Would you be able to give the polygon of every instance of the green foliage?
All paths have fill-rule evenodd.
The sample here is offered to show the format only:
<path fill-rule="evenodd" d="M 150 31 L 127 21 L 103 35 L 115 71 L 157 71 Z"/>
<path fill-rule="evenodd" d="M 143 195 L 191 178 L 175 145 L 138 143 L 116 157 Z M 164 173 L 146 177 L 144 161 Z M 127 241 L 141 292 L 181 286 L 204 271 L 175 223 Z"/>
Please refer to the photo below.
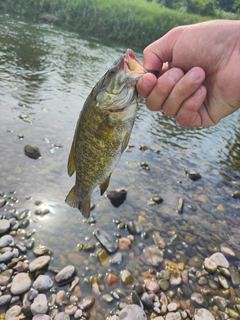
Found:
<path fill-rule="evenodd" d="M 204 15 L 214 16 L 216 8 L 217 1 L 215 0 L 187 0 L 187 4 L 188 12 Z"/>
<path fill-rule="evenodd" d="M 154 0 L 150 2 L 146 0 L 48 0 L 0 0 L 0 7 L 4 8 L 10 12 L 21 14 L 37 19 L 43 19 L 48 22 L 57 24 L 87 36 L 93 36 L 127 45 L 133 48 L 143 48 L 150 43 L 163 35 L 174 27 L 181 25 L 194 23 L 209 19 L 199 15 L 183 12 L 187 10 L 194 13 L 207 14 L 213 14 L 217 12 L 220 16 L 220 11 L 216 9 L 216 0 Z M 173 9 L 166 8 L 166 6 L 172 7 Z"/>

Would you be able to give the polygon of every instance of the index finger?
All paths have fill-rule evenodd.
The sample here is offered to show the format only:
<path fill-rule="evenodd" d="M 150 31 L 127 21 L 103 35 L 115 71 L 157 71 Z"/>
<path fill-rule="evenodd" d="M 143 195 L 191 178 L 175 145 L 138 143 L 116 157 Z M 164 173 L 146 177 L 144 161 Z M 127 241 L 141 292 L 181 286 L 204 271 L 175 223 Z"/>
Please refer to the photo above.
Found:
<path fill-rule="evenodd" d="M 172 61 L 173 57 L 173 50 L 176 42 L 181 34 L 183 30 L 183 28 L 182 27 L 178 27 L 173 29 L 166 34 L 164 36 L 152 43 L 144 49 L 143 53 L 144 59 L 144 67 L 147 69 L 154 70 L 158 70 L 160 71 L 162 69 L 163 63 L 167 62 Z"/>

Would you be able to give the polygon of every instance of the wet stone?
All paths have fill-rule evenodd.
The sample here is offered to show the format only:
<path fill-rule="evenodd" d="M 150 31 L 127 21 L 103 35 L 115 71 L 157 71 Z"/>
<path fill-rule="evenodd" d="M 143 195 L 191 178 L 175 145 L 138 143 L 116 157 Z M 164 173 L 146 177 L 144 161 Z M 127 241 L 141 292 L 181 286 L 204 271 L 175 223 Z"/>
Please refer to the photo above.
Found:
<path fill-rule="evenodd" d="M 53 286 L 53 282 L 49 276 L 47 275 L 39 275 L 35 281 L 33 283 L 33 288 L 37 290 L 39 292 L 44 292 L 48 290 Z"/>
<path fill-rule="evenodd" d="M 220 252 L 217 252 L 213 254 L 210 256 L 210 260 L 211 259 L 216 263 L 217 267 L 220 267 L 229 268 L 229 263 L 224 255 Z"/>
<path fill-rule="evenodd" d="M 205 258 L 204 262 L 204 266 L 205 270 L 209 272 L 210 273 L 215 273 L 217 269 L 217 265 L 215 261 L 210 258 Z"/>
<path fill-rule="evenodd" d="M 227 244 L 224 243 L 220 245 L 220 249 L 224 256 L 231 257 L 236 257 L 236 255 L 232 248 Z"/>
<path fill-rule="evenodd" d="M 160 289 L 160 287 L 157 281 L 150 281 L 146 282 L 146 283 L 145 287 L 147 291 L 151 291 L 155 293 L 157 293 Z"/>
<path fill-rule="evenodd" d="M 13 271 L 12 269 L 7 269 L 0 273 L 0 285 L 2 286 L 6 286 L 9 282 L 11 278 Z"/>
<path fill-rule="evenodd" d="M 103 294 L 103 299 L 104 301 L 109 303 L 113 301 L 115 299 L 109 294 L 105 294 L 104 296 Z"/>
<path fill-rule="evenodd" d="M 114 237 L 105 231 L 99 228 L 100 229 L 97 229 L 93 232 L 95 236 L 105 249 L 110 253 L 114 253 L 118 248 L 117 242 L 116 242 Z"/>
<path fill-rule="evenodd" d="M 47 312 L 48 308 L 47 299 L 45 295 L 46 294 L 39 293 L 35 298 L 32 304 L 31 305 L 31 311 L 33 315 L 42 314 L 48 313 Z"/>
<path fill-rule="evenodd" d="M 59 312 L 54 318 L 54 320 L 70 320 L 70 317 L 67 313 L 63 312 Z"/>
<path fill-rule="evenodd" d="M 5 235 L 1 237 L 0 240 L 0 248 L 5 247 L 12 243 L 13 241 L 13 239 L 11 235 Z"/>
<path fill-rule="evenodd" d="M 14 306 L 13 306 L 9 309 L 7 311 L 5 316 L 5 320 L 10 320 L 14 319 L 14 318 L 19 316 L 21 313 L 21 307 L 17 305 L 16 305 Z"/>
<path fill-rule="evenodd" d="M 153 307 L 153 300 L 150 294 L 149 294 L 145 292 L 144 292 L 141 297 L 141 300 L 145 308 L 149 309 Z"/>
<path fill-rule="evenodd" d="M 202 296 L 203 295 L 197 292 L 194 292 L 191 296 L 191 301 L 195 303 L 200 306 L 204 305 L 205 303 L 206 305 L 206 301 L 205 298 Z"/>
<path fill-rule="evenodd" d="M 37 159 L 41 157 L 40 151 L 38 147 L 37 146 L 29 144 L 24 147 L 24 151 L 25 155 L 26 155 L 31 158 L 33 159 Z"/>
<path fill-rule="evenodd" d="M 150 246 L 149 246 L 144 249 L 141 257 L 142 261 L 149 265 L 156 266 L 158 266 L 162 263 L 163 259 L 163 253 L 159 248 L 154 245 Z"/>
<path fill-rule="evenodd" d="M 2 306 L 7 305 L 10 301 L 12 297 L 10 294 L 5 294 L 7 295 L 0 296 L 0 306 Z"/>
<path fill-rule="evenodd" d="M 165 320 L 181 320 L 182 318 L 180 312 L 171 312 L 167 313 L 167 314 L 165 318 Z"/>
<path fill-rule="evenodd" d="M 147 318 L 146 314 L 145 313 L 142 308 L 137 305 L 134 304 L 126 306 L 124 309 L 123 309 L 120 311 L 119 316 L 119 320 L 146 320 Z"/>
<path fill-rule="evenodd" d="M 19 273 L 13 278 L 12 287 L 11 285 L 11 290 L 12 294 L 17 295 L 21 294 L 29 290 L 29 289 L 31 285 L 31 279 L 30 279 L 28 274 L 26 273 Z"/>
<path fill-rule="evenodd" d="M 231 279 L 234 286 L 236 286 L 236 287 L 240 285 L 240 274 L 234 270 L 232 271 L 231 272 Z"/>
<path fill-rule="evenodd" d="M 201 175 L 197 172 L 191 171 L 186 173 L 188 174 L 188 175 L 191 180 L 195 181 L 201 178 Z"/>
<path fill-rule="evenodd" d="M 215 318 L 212 313 L 208 310 L 203 308 L 199 309 L 196 309 L 193 317 L 193 320 L 215 320 Z"/>
<path fill-rule="evenodd" d="M 10 251 L 6 251 L 6 252 L 0 255 L 0 263 L 4 263 L 12 259 L 14 254 L 12 254 L 14 253 Z"/>
<path fill-rule="evenodd" d="M 59 283 L 70 280 L 74 276 L 76 272 L 76 268 L 73 265 L 69 265 L 64 268 L 56 275 L 55 280 L 58 284 Z"/>
<path fill-rule="evenodd" d="M 80 309 L 85 310 L 86 310 L 92 307 L 95 302 L 95 299 L 91 296 L 86 296 L 78 305 Z"/>
<path fill-rule="evenodd" d="M 107 196 L 112 204 L 113 206 L 118 207 L 126 200 L 127 192 L 124 188 L 122 188 L 116 189 L 108 188 L 106 192 Z"/>
<path fill-rule="evenodd" d="M 29 265 L 29 270 L 30 272 L 34 272 L 41 269 L 47 265 L 50 259 L 50 256 L 46 255 L 45 256 L 41 256 L 32 261 Z"/>
<path fill-rule="evenodd" d="M 133 284 L 134 280 L 134 278 L 131 273 L 127 270 L 123 270 L 121 273 L 121 280 L 124 284 L 129 285 Z"/>
<path fill-rule="evenodd" d="M 121 252 L 117 252 L 110 260 L 110 263 L 113 264 L 121 264 L 122 260 L 122 254 Z"/>
<path fill-rule="evenodd" d="M 224 297 L 218 296 L 214 296 L 213 298 L 216 304 L 221 311 L 224 311 L 227 305 L 227 301 Z"/>
<path fill-rule="evenodd" d="M 134 235 L 135 234 L 140 234 L 142 231 L 142 225 L 136 221 L 129 221 L 127 224 L 127 229 L 129 233 Z"/>
<path fill-rule="evenodd" d="M 126 250 L 130 249 L 131 245 L 131 240 L 129 238 L 123 237 L 118 240 L 118 245 L 120 249 L 125 250 Z"/>
<path fill-rule="evenodd" d="M 5 219 L 1 219 L 0 222 L 0 234 L 3 234 L 8 231 L 10 227 L 10 223 L 9 220 Z"/>
<path fill-rule="evenodd" d="M 218 280 L 222 288 L 227 289 L 229 288 L 229 285 L 226 278 L 224 276 L 220 276 L 219 275 Z"/>

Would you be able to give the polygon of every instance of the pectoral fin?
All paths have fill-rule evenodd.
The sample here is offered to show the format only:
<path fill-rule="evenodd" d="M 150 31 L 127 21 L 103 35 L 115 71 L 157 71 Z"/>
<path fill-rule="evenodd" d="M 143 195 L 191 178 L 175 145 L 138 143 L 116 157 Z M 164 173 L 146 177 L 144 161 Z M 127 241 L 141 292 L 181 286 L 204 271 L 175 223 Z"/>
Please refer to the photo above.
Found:
<path fill-rule="evenodd" d="M 74 152 L 73 141 L 72 144 L 69 155 L 68 160 L 68 175 L 70 176 L 74 175 L 73 174 L 76 170 L 74 158 Z"/>
<path fill-rule="evenodd" d="M 65 200 L 66 203 L 70 206 L 74 208 L 78 208 L 82 214 L 85 218 L 89 218 L 90 212 L 90 207 L 91 199 L 86 199 L 82 200 L 81 198 L 76 192 L 75 185 L 70 191 Z"/>
<path fill-rule="evenodd" d="M 107 188 L 108 188 L 111 176 L 111 173 L 106 180 L 100 185 L 100 191 L 101 197 L 103 195 Z"/>
<path fill-rule="evenodd" d="M 125 152 L 123 151 L 127 148 L 130 138 L 130 134 L 131 133 L 127 132 L 124 137 L 123 142 L 122 140 L 121 152 Z"/>

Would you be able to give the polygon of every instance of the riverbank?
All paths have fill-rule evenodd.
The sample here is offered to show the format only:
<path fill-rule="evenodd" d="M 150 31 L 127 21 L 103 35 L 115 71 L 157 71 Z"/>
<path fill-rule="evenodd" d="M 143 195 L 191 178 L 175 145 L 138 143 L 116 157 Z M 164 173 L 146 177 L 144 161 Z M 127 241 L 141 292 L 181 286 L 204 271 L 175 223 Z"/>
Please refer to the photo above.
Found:
<path fill-rule="evenodd" d="M 120 0 L 113 4 L 106 0 L 69 0 L 51 1 L 47 0 L 43 1 L 37 0 L 33 2 L 29 0 L 3 0 L 1 5 L 3 11 L 19 14 L 30 17 L 36 20 L 40 20 L 60 26 L 76 32 L 83 36 L 87 35 L 111 41 L 135 48 L 142 49 L 150 43 L 163 35 L 172 28 L 179 25 L 195 23 L 209 19 L 202 16 L 180 12 L 162 7 L 155 2 L 148 2 L 145 0 L 132 1 L 126 0 Z"/>

